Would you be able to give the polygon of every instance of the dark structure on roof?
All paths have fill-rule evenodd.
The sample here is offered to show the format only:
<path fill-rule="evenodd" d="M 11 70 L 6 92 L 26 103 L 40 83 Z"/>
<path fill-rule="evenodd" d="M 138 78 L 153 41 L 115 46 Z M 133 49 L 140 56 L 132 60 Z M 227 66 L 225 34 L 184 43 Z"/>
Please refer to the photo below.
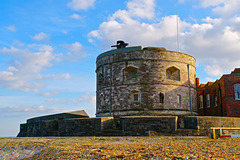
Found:
<path fill-rule="evenodd" d="M 117 47 L 117 49 L 123 48 L 127 48 L 125 47 L 128 46 L 128 43 L 123 42 L 125 41 L 119 40 L 118 42 L 117 40 L 117 45 L 110 46 L 113 47 Z"/>
<path fill-rule="evenodd" d="M 77 111 L 67 112 L 55 114 L 48 115 L 37 117 L 32 118 L 27 120 L 27 123 L 32 122 L 46 121 L 51 120 L 67 119 L 78 118 L 87 118 L 89 117 L 87 113 L 86 114 L 85 110 L 79 110 Z"/>

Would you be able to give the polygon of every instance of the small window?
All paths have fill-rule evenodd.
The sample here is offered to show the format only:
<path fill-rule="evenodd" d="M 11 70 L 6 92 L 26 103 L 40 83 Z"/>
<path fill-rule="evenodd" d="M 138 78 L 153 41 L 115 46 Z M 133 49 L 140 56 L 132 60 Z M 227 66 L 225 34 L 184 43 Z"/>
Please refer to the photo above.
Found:
<path fill-rule="evenodd" d="M 240 100 L 240 84 L 235 84 L 234 87 L 235 96 L 235 100 Z"/>
<path fill-rule="evenodd" d="M 166 71 L 166 78 L 169 79 L 173 80 L 180 81 L 180 70 L 175 67 L 169 67 L 171 68 L 167 68 Z"/>
<path fill-rule="evenodd" d="M 206 97 L 206 101 L 207 107 L 210 107 L 210 94 L 207 94 Z"/>
<path fill-rule="evenodd" d="M 128 67 L 127 67 L 123 70 L 124 76 L 124 80 L 137 80 L 137 68 L 130 66 Z"/>
<path fill-rule="evenodd" d="M 200 98 L 200 108 L 203 108 L 203 96 L 201 94 L 199 98 Z"/>
<path fill-rule="evenodd" d="M 139 100 L 138 94 L 134 94 L 133 97 L 134 95 L 134 102 L 138 102 Z"/>
<path fill-rule="evenodd" d="M 181 95 L 177 95 L 177 103 L 180 104 L 181 104 Z"/>
<path fill-rule="evenodd" d="M 101 94 L 100 97 L 100 105 L 103 106 L 105 105 L 105 98 L 103 94 Z"/>
<path fill-rule="evenodd" d="M 164 102 L 164 95 L 165 94 L 161 93 L 159 95 L 159 103 L 163 104 Z"/>
<path fill-rule="evenodd" d="M 214 106 L 217 106 L 217 99 L 218 99 L 216 95 L 215 94 L 214 101 Z"/>
<path fill-rule="evenodd" d="M 139 91 L 133 90 L 135 91 L 131 91 L 131 96 L 132 102 L 139 102 L 140 96 Z"/>

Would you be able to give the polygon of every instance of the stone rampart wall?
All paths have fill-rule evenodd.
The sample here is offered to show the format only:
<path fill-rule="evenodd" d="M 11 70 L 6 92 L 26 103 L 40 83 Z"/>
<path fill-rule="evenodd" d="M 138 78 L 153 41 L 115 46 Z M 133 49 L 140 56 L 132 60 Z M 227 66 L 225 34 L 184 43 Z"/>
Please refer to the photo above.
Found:
<path fill-rule="evenodd" d="M 162 117 L 154 116 L 130 116 L 128 117 L 121 117 L 120 120 L 121 127 L 124 134 L 124 135 L 139 136 L 147 136 L 149 135 L 149 131 L 153 131 L 161 133 L 169 134 L 173 134 L 176 131 L 177 127 L 177 117 L 175 116 L 160 116 Z"/>
<path fill-rule="evenodd" d="M 159 135 L 198 136 L 211 136 L 211 127 L 240 127 L 240 118 L 220 117 L 194 117 L 186 116 L 182 117 L 174 116 L 126 116 L 124 117 L 119 117 L 115 120 L 113 117 L 81 118 L 77 119 L 61 120 L 55 120 L 38 122 L 34 122 L 23 124 L 21 124 L 20 128 L 21 130 L 17 137 L 32 137 L 55 136 L 138 136 Z M 240 132 L 233 130 L 235 131 L 224 131 L 225 134 L 236 133 Z M 120 122 L 119 126 L 116 125 L 116 120 L 119 120 Z"/>

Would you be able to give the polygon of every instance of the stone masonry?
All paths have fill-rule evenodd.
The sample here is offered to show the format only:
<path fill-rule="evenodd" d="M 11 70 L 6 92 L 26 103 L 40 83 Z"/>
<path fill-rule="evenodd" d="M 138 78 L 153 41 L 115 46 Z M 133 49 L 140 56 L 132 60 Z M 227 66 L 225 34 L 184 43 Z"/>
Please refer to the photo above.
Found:
<path fill-rule="evenodd" d="M 179 52 L 169 51 L 164 48 L 151 47 L 143 48 L 140 46 L 135 47 L 130 47 L 112 50 L 103 53 L 98 56 L 96 61 L 97 89 L 96 94 L 97 98 L 96 115 L 98 117 L 109 116 L 142 115 L 192 115 L 190 108 L 190 102 L 191 104 L 192 110 L 195 115 L 197 114 L 197 107 L 195 79 L 195 58 L 184 53 Z"/>

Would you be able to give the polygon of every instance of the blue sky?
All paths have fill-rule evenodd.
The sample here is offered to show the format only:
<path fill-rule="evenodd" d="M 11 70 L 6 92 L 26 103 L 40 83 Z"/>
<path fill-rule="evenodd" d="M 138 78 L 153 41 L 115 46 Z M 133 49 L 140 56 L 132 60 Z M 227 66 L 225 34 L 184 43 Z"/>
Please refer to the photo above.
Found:
<path fill-rule="evenodd" d="M 235 68 L 240 66 L 240 0 L 234 0 L 163 0 L 125 0 L 121 1 L 105 0 L 9 0 L 0 0 L 0 103 L 0 136 L 16 136 L 19 130 L 19 124 L 24 123 L 26 119 L 36 116 L 60 112 L 85 109 L 90 116 L 95 116 L 95 63 L 97 55 L 111 49 L 111 45 L 115 44 L 117 40 L 124 40 L 132 46 L 139 45 L 146 46 L 164 47 L 169 50 L 177 50 L 176 39 L 176 15 L 178 11 L 180 51 L 194 56 L 197 61 L 197 75 L 200 79 L 200 84 L 220 78 L 222 74 L 229 73 Z"/>

